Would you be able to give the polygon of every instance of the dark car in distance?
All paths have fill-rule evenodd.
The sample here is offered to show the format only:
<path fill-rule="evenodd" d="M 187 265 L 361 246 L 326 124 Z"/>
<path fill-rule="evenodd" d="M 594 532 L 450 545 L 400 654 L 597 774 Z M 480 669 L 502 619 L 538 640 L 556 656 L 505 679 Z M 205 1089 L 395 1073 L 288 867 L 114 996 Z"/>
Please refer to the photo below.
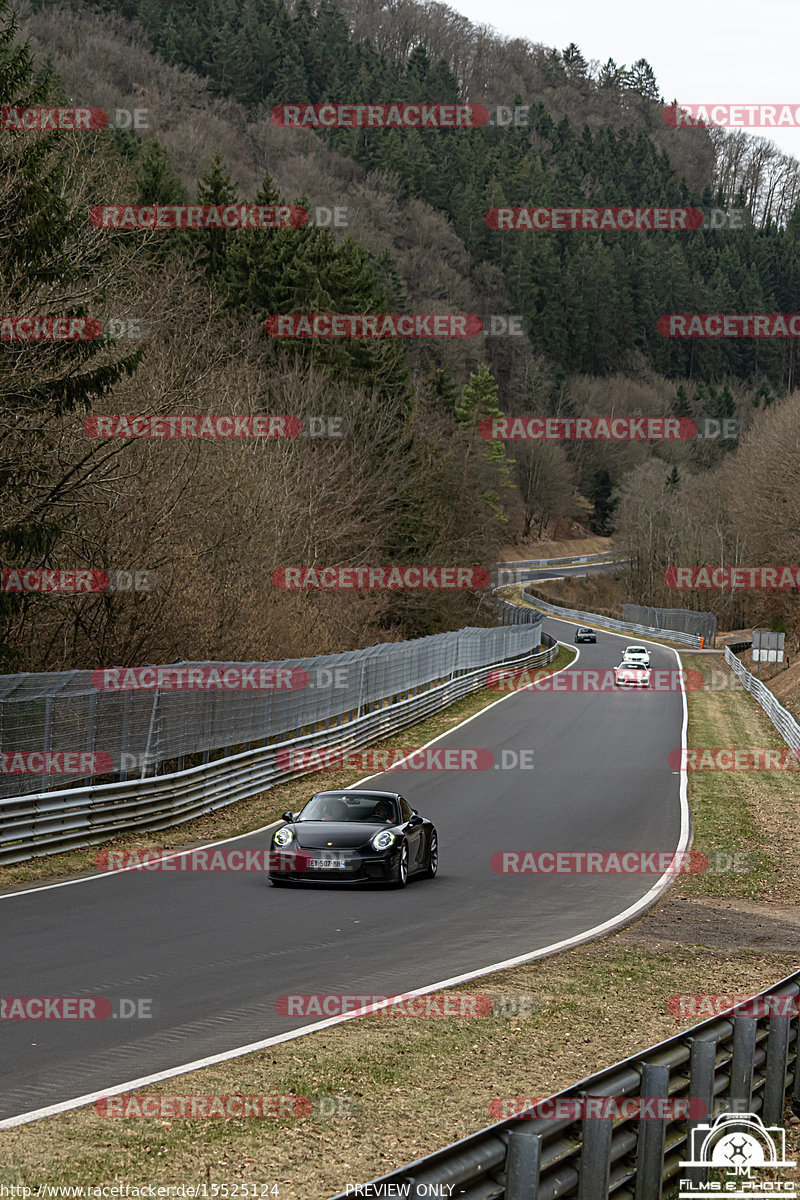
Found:
<path fill-rule="evenodd" d="M 588 627 L 580 627 L 576 630 L 575 641 L 576 643 L 589 642 L 596 643 L 596 634 L 594 630 Z"/>
<path fill-rule="evenodd" d="M 414 810 L 400 794 L 377 791 L 339 790 L 316 793 L 299 813 L 285 812 L 282 818 L 286 823 L 272 835 L 268 879 L 272 886 L 306 883 L 359 883 L 382 882 L 403 888 L 413 874 L 433 878 L 438 870 L 438 836 L 433 824 Z"/>

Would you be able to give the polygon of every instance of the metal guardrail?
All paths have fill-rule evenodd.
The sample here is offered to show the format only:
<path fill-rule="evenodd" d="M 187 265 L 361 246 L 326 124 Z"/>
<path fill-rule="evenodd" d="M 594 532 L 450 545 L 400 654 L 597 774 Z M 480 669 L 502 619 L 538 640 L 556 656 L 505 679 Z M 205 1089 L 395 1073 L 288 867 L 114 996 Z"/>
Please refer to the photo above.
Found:
<path fill-rule="evenodd" d="M 699 648 L 700 636 L 679 631 L 666 630 L 622 621 L 594 614 L 555 605 L 529 593 L 528 587 L 523 587 L 522 592 L 523 597 L 543 612 L 554 616 L 620 632 L 654 636 L 667 640 L 684 643 L 694 648 Z"/>
<path fill-rule="evenodd" d="M 751 674 L 740 660 L 735 657 L 735 652 L 748 648 L 752 642 L 731 644 L 725 648 L 725 661 L 741 681 L 744 687 L 757 701 L 787 744 L 795 751 L 800 751 L 800 725 L 788 710 L 782 706 L 774 695 L 761 680 Z"/>
<path fill-rule="evenodd" d="M 625 553 L 619 549 L 580 556 L 531 560 L 511 560 L 498 563 L 497 568 L 536 568 L 552 566 L 573 565 L 588 563 L 615 561 L 622 561 L 619 556 Z"/>
<path fill-rule="evenodd" d="M 363 1185 L 363 1195 L 375 1197 L 406 1196 L 411 1200 L 443 1194 L 461 1200 L 553 1200 L 564 1197 L 593 1200 L 661 1200 L 664 1184 L 680 1174 L 696 1183 L 706 1181 L 707 1168 L 681 1168 L 682 1161 L 690 1158 L 691 1130 L 725 1112 L 759 1114 L 766 1125 L 780 1124 L 787 1095 L 800 1101 L 800 1033 L 797 1001 L 793 1000 L 794 1015 L 744 1015 L 732 1008 L 729 1015 L 713 1017 L 548 1098 L 547 1103 L 586 1097 L 637 1097 L 692 1101 L 709 1116 L 692 1116 L 690 1120 L 669 1119 L 539 1117 L 535 1108 L 548 1112 L 543 1103 L 521 1109 L 519 1114 L 486 1128 L 443 1149 Z M 759 995 L 772 997 L 800 995 L 799 971 Z M 346 1193 L 339 1193 L 333 1200 L 345 1200 Z"/>
<path fill-rule="evenodd" d="M 545 644 L 546 649 L 488 663 L 421 686 L 413 695 L 380 699 L 359 708 L 357 716 L 342 714 L 323 730 L 312 729 L 304 734 L 197 766 L 188 770 L 150 778 L 0 799 L 0 865 L 100 843 L 132 830 L 155 831 L 171 827 L 253 795 L 287 780 L 310 773 L 307 767 L 301 770 L 279 765 L 287 750 L 305 747 L 345 749 L 368 745 L 418 722 L 486 685 L 489 670 L 499 665 L 537 667 L 552 661 L 558 655 L 558 642 L 541 632 L 541 621 L 530 620 L 531 645 Z"/>

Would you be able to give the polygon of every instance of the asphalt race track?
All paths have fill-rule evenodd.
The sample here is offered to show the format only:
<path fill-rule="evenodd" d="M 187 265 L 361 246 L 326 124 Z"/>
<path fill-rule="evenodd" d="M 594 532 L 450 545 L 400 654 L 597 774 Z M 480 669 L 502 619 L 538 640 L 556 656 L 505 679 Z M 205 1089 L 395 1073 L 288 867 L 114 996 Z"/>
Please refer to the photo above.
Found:
<path fill-rule="evenodd" d="M 468 772 L 394 770 L 369 784 L 401 792 L 439 827 L 441 868 L 437 880 L 413 880 L 404 891 L 331 887 L 273 890 L 260 873 L 175 873 L 132 871 L 0 897 L 0 996 L 145 998 L 153 1001 L 151 1019 L 2 1021 L 0 1119 L 10 1118 L 308 1026 L 310 1019 L 277 1015 L 275 998 L 286 993 L 395 994 L 451 980 L 586 934 L 641 901 L 659 881 L 657 875 L 501 875 L 491 870 L 490 855 L 501 850 L 675 850 L 687 831 L 680 776 L 669 768 L 668 753 L 682 744 L 685 699 L 680 691 L 571 692 L 516 692 L 438 741 L 436 746 L 487 747 L 495 753 L 495 769 Z M 598 643 L 581 646 L 578 669 L 616 666 L 625 643 L 640 638 L 598 633 Z M 533 750 L 534 770 L 498 768 L 501 750 Z M 677 669 L 673 652 L 651 644 L 652 667 Z M 544 627 L 571 644 L 576 626 L 548 619 Z M 236 847 L 268 847 L 269 835 L 264 832 L 236 840 Z"/>

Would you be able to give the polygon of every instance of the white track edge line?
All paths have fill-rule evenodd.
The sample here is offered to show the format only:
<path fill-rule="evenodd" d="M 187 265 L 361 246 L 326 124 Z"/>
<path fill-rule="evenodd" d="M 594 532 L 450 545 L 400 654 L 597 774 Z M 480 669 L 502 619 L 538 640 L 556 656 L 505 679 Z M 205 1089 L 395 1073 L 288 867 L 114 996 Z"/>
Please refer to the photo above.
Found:
<path fill-rule="evenodd" d="M 4 893 L 0 895 L 0 902 L 18 897 L 74 885 L 94 882 L 100 879 L 112 878 L 131 871 L 137 871 L 148 869 L 142 864 L 136 864 L 131 866 L 94 874 L 75 879 L 59 881 L 55 883 L 36 885 L 29 888 Z M 274 829 L 280 824 L 280 819 L 263 826 L 259 827 L 244 833 L 194 847 L 188 850 L 171 852 L 161 856 L 163 862 L 212 848 Z M 477 712 L 425 744 L 411 753 L 416 753 L 458 729 L 502 701 L 517 693 L 512 691 L 481 709 Z M 365 777 L 341 790 L 358 787 L 369 780 L 387 772 L 378 772 L 372 775 Z M 575 648 L 576 657 L 569 664 L 550 674 L 555 675 L 574 666 L 580 656 L 580 652 Z M 557 644 L 569 647 L 567 643 L 558 641 Z"/>
<path fill-rule="evenodd" d="M 83 1107 L 97 1100 L 147 1086 L 215 1065 L 337 1025 L 364 1014 L 363 1010 L 330 1018 L 292 1031 L 146 1076 L 0 1121 L 0 1129 L 16 1127 Z M 622 925 L 650 906 L 674 882 L 675 874 L 665 873 L 643 897 L 622 912 L 589 930 L 546 947 L 402 994 L 406 998 L 423 995 L 551 955 L 593 939 Z M 688 768 L 684 765 L 681 770 L 681 782 L 679 793 L 681 824 L 676 854 L 682 854 L 687 849 L 691 827 L 688 803 Z M 681 737 L 683 751 L 687 749 L 688 709 L 685 687 L 681 678 L 683 716 Z M 680 666 L 679 651 L 670 647 Z"/>

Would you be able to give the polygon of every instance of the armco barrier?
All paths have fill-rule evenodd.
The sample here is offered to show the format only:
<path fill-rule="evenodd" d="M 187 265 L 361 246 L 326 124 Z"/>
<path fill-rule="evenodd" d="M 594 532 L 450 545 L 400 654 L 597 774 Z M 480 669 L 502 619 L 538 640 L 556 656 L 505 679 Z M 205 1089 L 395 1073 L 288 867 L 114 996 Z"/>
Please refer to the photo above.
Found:
<path fill-rule="evenodd" d="M 654 636 L 664 640 L 681 642 L 698 649 L 701 642 L 699 636 L 678 631 L 667 630 L 634 624 L 582 611 L 554 605 L 530 593 L 528 587 L 523 587 L 522 592 L 523 597 L 541 611 L 554 616 L 620 632 Z"/>
<path fill-rule="evenodd" d="M 581 1200 L 661 1200 L 664 1184 L 680 1175 L 705 1183 L 706 1168 L 681 1168 L 682 1161 L 690 1158 L 690 1130 L 726 1112 L 756 1113 L 767 1126 L 781 1124 L 785 1100 L 790 1094 L 800 1101 L 799 1019 L 797 1015 L 743 1016 L 730 1009 L 728 1015 L 713 1017 L 548 1098 L 552 1101 L 590 1096 L 689 1099 L 701 1101 L 708 1118 L 638 1120 L 632 1117 L 577 1120 L 571 1117 L 528 1119 L 515 1115 L 363 1186 L 363 1197 L 405 1196 L 412 1200 L 438 1195 L 460 1200 L 552 1200 L 574 1196 Z M 762 996 L 800 996 L 800 971 L 764 992 Z M 345 1200 L 346 1193 L 339 1193 L 333 1200 Z M 350 1200 L 360 1194 L 350 1190 Z"/>
<path fill-rule="evenodd" d="M 494 666 L 539 667 L 558 657 L 558 642 L 541 632 L 541 621 L 534 621 L 519 629 L 505 629 L 507 646 L 517 645 L 517 655 L 495 658 L 469 670 L 454 670 L 450 677 L 421 686 L 413 695 L 386 697 L 361 706 L 357 715 L 343 714 L 324 729 L 291 736 L 179 772 L 136 780 L 0 799 L 0 864 L 19 862 L 73 848 L 96 844 L 133 830 L 154 831 L 172 827 L 309 772 L 278 767 L 278 752 L 308 746 L 342 749 L 370 745 L 424 719 L 486 685 L 488 670 Z M 476 634 L 497 634 L 498 630 L 472 630 Z M 533 651 L 541 642 L 546 649 Z"/>
<path fill-rule="evenodd" d="M 532 569 L 553 566 L 561 566 L 619 561 L 623 560 L 619 557 L 625 552 L 621 551 L 610 550 L 587 555 L 533 560 L 516 560 L 504 561 L 497 564 L 497 568 L 511 568 Z"/>

